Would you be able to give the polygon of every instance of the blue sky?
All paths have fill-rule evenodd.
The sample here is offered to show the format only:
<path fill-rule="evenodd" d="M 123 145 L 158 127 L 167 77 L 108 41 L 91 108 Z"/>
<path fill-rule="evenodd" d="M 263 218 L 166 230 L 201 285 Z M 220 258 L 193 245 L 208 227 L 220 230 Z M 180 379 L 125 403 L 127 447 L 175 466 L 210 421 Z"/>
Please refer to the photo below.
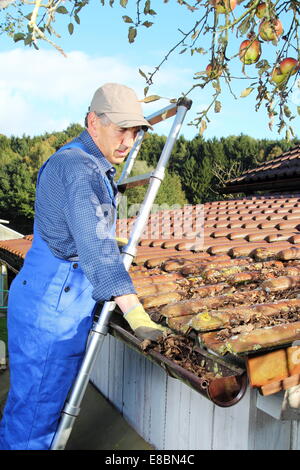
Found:
<path fill-rule="evenodd" d="M 177 30 L 188 31 L 197 19 L 197 12 L 192 13 L 172 0 L 167 5 L 161 0 L 151 1 L 154 9 L 157 5 L 158 16 L 152 20 L 156 23 L 150 28 L 140 28 L 135 44 L 129 44 L 127 40 L 127 26 L 121 19 L 122 14 L 135 17 L 135 1 L 129 0 L 127 9 L 120 8 L 118 0 L 113 8 L 107 6 L 101 7 L 99 0 L 91 0 L 90 4 L 82 10 L 80 26 L 76 25 L 72 37 L 67 32 L 67 15 L 59 15 L 56 25 L 63 38 L 56 40 L 67 54 L 67 59 L 45 43 L 40 43 L 40 51 L 24 47 L 21 42 L 13 43 L 11 39 L 1 35 L 0 57 L 2 68 L 0 80 L 0 133 L 7 135 L 37 135 L 46 132 L 63 130 L 72 122 L 83 123 L 84 116 L 94 91 L 102 84 L 109 81 L 124 83 L 135 88 L 140 98 L 143 98 L 144 80 L 138 72 L 139 68 L 146 72 L 152 72 L 172 46 L 182 38 L 181 33 Z M 211 112 L 210 117 L 211 121 L 204 134 L 205 138 L 244 134 L 257 138 L 280 138 L 275 127 L 272 133 L 268 127 L 268 119 L 264 110 L 255 113 L 255 92 L 245 98 L 240 98 L 240 92 L 252 82 L 244 79 L 231 84 L 237 100 L 232 95 L 224 84 L 224 92 L 221 98 L 222 110 L 217 114 Z M 168 60 L 158 74 L 149 93 L 171 98 L 178 97 L 194 83 L 193 76 L 195 72 L 204 70 L 209 60 L 209 54 L 180 54 L 176 51 Z M 187 125 L 199 111 L 209 104 L 213 93 L 213 87 L 209 86 L 192 94 L 193 104 L 192 110 L 188 114 L 182 132 L 188 139 L 197 134 L 197 129 Z M 142 106 L 146 115 L 168 104 L 166 99 Z M 300 105 L 300 89 L 296 87 L 291 95 L 289 106 Z M 275 55 L 276 49 L 271 45 L 263 43 L 264 57 L 272 59 Z M 232 74 L 242 76 L 241 63 L 237 57 L 233 62 Z M 155 131 L 160 134 L 167 134 L 170 124 L 165 123 L 156 127 Z M 237 52 L 241 39 L 237 39 L 230 52 L 232 55 Z M 198 46 L 207 47 L 207 40 L 203 36 Z M 294 130 L 299 126 L 299 116 L 293 122 Z M 255 70 L 255 65 L 247 67 L 250 76 Z"/>

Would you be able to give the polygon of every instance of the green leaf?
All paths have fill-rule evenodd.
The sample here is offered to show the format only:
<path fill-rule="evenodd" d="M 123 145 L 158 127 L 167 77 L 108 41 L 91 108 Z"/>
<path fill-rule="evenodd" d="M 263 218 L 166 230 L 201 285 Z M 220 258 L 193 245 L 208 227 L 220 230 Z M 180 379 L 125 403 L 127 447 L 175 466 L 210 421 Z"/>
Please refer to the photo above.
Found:
<path fill-rule="evenodd" d="M 128 1 L 129 0 L 120 0 L 120 5 L 124 8 L 126 8 Z"/>
<path fill-rule="evenodd" d="M 125 15 L 126 16 L 122 16 L 123 21 L 126 23 L 133 23 L 132 17 L 131 19 L 130 17 Z"/>
<path fill-rule="evenodd" d="M 241 92 L 240 98 L 241 97 L 246 97 L 252 92 L 254 88 L 250 87 L 245 89 Z"/>
<path fill-rule="evenodd" d="M 146 0 L 144 8 L 144 13 L 145 15 L 149 14 L 151 6 L 151 4 L 150 0 Z"/>
<path fill-rule="evenodd" d="M 197 72 L 195 73 L 195 77 L 201 77 L 205 75 L 206 75 L 206 71 L 204 69 L 203 71 Z"/>
<path fill-rule="evenodd" d="M 214 80 L 212 83 L 213 88 L 216 89 L 217 92 L 221 92 L 221 88 L 220 85 L 219 80 Z"/>
<path fill-rule="evenodd" d="M 195 52 L 199 53 L 200 54 L 205 54 L 206 52 L 206 50 L 200 47 L 201 48 L 195 48 Z"/>
<path fill-rule="evenodd" d="M 216 99 L 214 109 L 215 113 L 219 113 L 221 110 L 221 102 L 217 100 Z"/>
<path fill-rule="evenodd" d="M 203 135 L 204 132 L 207 128 L 207 124 L 205 120 L 203 118 L 201 121 L 200 129 L 199 131 L 200 135 Z"/>
<path fill-rule="evenodd" d="M 56 10 L 57 13 L 66 14 L 68 13 L 68 10 L 63 6 L 59 6 Z"/>
<path fill-rule="evenodd" d="M 80 18 L 79 17 L 75 12 L 74 17 L 74 18 L 77 24 L 80 24 Z"/>
<path fill-rule="evenodd" d="M 278 127 L 279 127 L 278 133 L 282 133 L 281 132 L 286 125 L 284 121 L 280 121 L 280 123 Z"/>
<path fill-rule="evenodd" d="M 68 26 L 68 30 L 70 35 L 72 35 L 74 30 L 74 26 L 73 23 L 69 23 Z"/>
<path fill-rule="evenodd" d="M 199 36 L 200 32 L 200 30 L 197 30 L 192 34 L 191 39 L 194 40 Z"/>
<path fill-rule="evenodd" d="M 293 127 L 289 126 L 289 130 L 290 130 L 292 136 L 295 137 L 295 135 Z"/>
<path fill-rule="evenodd" d="M 137 32 L 136 28 L 132 27 L 130 27 L 128 31 L 128 37 L 129 43 L 133 43 L 136 37 L 137 33 Z"/>
<path fill-rule="evenodd" d="M 148 28 L 152 26 L 153 24 L 153 22 L 146 21 L 142 23 L 142 25 Z"/>
<path fill-rule="evenodd" d="M 32 43 L 32 34 L 28 34 L 25 38 L 24 41 L 24 45 L 28 45 Z"/>
<path fill-rule="evenodd" d="M 288 106 L 286 104 L 283 109 L 284 113 L 287 118 L 291 117 L 291 112 Z"/>
<path fill-rule="evenodd" d="M 143 78 L 147 79 L 147 77 L 145 73 L 140 69 L 139 68 L 139 72 L 143 77 Z"/>
<path fill-rule="evenodd" d="M 266 72 L 270 67 L 270 63 L 269 65 L 268 61 L 263 59 L 258 62 L 255 67 L 260 70 L 258 72 L 259 76 L 262 76 L 264 72 Z"/>
<path fill-rule="evenodd" d="M 273 131 L 273 121 L 274 123 L 273 119 L 270 119 L 269 123 L 268 124 L 270 130 Z"/>
<path fill-rule="evenodd" d="M 251 25 L 250 20 L 248 16 L 246 16 L 246 17 L 241 23 L 238 27 L 237 29 L 240 31 L 241 35 L 243 35 L 247 32 Z"/>
<path fill-rule="evenodd" d="M 25 35 L 22 33 L 17 33 L 15 34 L 14 34 L 13 38 L 14 42 L 17 42 L 23 39 L 24 39 Z"/>
<path fill-rule="evenodd" d="M 297 112 L 300 116 L 300 106 L 297 106 Z"/>
<path fill-rule="evenodd" d="M 142 102 L 147 103 L 155 101 L 160 99 L 162 98 L 158 95 L 151 95 L 147 97 L 146 96 L 143 100 L 139 100 Z"/>

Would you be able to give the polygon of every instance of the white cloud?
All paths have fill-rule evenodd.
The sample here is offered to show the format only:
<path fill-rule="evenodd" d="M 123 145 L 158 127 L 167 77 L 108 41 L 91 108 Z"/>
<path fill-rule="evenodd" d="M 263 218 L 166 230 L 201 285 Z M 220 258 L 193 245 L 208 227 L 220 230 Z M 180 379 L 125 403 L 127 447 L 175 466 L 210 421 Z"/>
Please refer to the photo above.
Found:
<path fill-rule="evenodd" d="M 2 68 L 0 83 L 0 132 L 9 135 L 36 135 L 66 128 L 72 122 L 82 122 L 90 101 L 95 90 L 102 84 L 110 81 L 123 83 L 134 88 L 140 97 L 143 97 L 144 80 L 138 72 L 138 67 L 127 65 L 123 59 L 115 57 L 91 57 L 82 52 L 76 51 L 69 52 L 67 58 L 52 50 L 42 50 L 38 51 L 18 48 L 11 51 L 0 53 L 0 61 Z M 166 69 L 158 75 L 156 84 L 150 92 L 173 98 L 181 93 L 190 74 L 189 70 L 178 67 L 178 69 Z M 148 105 L 144 105 L 144 111 L 147 116 L 159 108 L 169 105 L 167 101 L 158 101 Z M 143 68 L 150 70 L 149 65 Z"/>

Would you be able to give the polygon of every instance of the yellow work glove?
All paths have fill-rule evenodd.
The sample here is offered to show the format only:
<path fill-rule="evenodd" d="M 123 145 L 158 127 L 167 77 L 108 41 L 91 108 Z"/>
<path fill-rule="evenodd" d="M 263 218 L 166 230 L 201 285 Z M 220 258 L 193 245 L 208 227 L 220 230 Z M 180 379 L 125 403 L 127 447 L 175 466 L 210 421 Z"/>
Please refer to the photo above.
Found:
<path fill-rule="evenodd" d="M 128 243 L 128 239 L 126 238 L 121 238 L 117 237 L 114 239 L 116 239 L 118 246 L 118 247 L 122 247 L 127 245 Z"/>
<path fill-rule="evenodd" d="M 124 314 L 124 318 L 128 323 L 136 336 L 141 339 L 148 339 L 154 341 L 156 341 L 163 336 L 163 333 L 168 331 L 168 329 L 152 321 L 149 316 L 146 312 L 141 304 L 137 304 L 136 306 L 132 307 L 129 311 Z"/>

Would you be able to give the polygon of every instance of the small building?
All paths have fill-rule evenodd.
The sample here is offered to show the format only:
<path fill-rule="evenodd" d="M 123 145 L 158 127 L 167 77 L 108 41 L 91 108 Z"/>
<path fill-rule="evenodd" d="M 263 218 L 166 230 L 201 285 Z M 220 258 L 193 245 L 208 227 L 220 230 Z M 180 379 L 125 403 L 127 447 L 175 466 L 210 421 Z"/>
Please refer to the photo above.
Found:
<path fill-rule="evenodd" d="M 300 337 L 300 192 L 288 182 L 279 189 L 272 181 L 271 192 L 263 192 L 263 175 L 260 171 L 260 187 L 251 187 L 251 195 L 156 213 L 150 216 L 130 272 L 141 302 L 154 320 L 168 325 L 173 333 L 158 344 L 148 345 L 136 339 L 117 311 L 110 322 L 110 334 L 106 337 L 91 377 L 92 383 L 119 411 L 134 429 L 155 448 L 161 450 L 244 450 L 300 449 L 300 348 L 298 344 Z M 0 241 L 0 258 L 15 270 L 19 270 L 32 241 L 32 235 L 20 239 Z M 134 219 L 118 220 L 117 232 L 123 236 L 129 231 Z M 240 179 L 237 185 L 239 193 L 248 192 Z M 234 182 L 228 182 L 231 193 Z M 274 159 L 272 171 L 278 167 Z"/>

